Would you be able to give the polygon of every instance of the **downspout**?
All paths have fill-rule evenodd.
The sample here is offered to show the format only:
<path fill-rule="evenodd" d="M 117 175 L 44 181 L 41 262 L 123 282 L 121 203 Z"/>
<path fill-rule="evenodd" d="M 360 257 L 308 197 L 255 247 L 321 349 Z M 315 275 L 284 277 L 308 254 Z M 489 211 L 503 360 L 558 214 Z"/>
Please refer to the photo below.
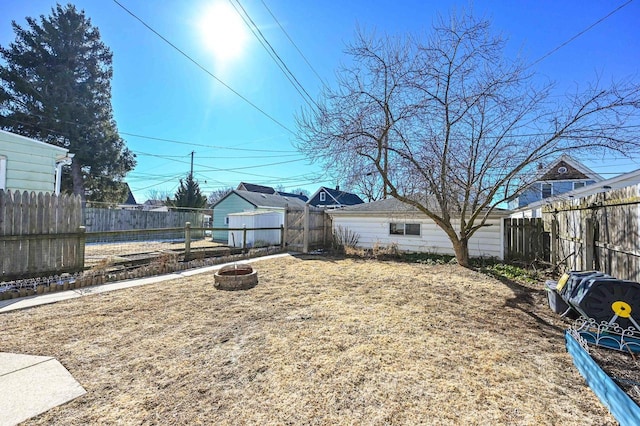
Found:
<path fill-rule="evenodd" d="M 59 196 L 61 189 L 62 167 L 66 165 L 70 165 L 75 154 L 68 153 L 65 157 L 56 160 L 55 188 L 54 194 Z"/>

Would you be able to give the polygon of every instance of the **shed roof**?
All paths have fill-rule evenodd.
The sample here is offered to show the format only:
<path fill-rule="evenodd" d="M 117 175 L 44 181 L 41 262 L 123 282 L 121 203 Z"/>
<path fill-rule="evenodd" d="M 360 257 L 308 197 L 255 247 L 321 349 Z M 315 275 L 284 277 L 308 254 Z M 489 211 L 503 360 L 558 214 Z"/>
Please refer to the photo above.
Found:
<path fill-rule="evenodd" d="M 305 202 L 296 197 L 290 197 L 272 194 L 267 194 L 255 192 L 239 190 L 233 190 L 224 197 L 216 202 L 213 206 L 214 207 L 233 194 L 237 195 L 257 208 L 276 208 L 281 209 L 288 206 L 291 207 L 303 208 L 305 206 Z"/>

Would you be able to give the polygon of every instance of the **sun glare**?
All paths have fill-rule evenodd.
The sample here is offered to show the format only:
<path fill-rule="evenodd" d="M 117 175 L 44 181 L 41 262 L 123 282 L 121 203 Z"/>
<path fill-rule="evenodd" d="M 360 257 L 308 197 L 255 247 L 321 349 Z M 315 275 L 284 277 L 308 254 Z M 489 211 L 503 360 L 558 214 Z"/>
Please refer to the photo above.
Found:
<path fill-rule="evenodd" d="M 204 11 L 199 21 L 199 28 L 203 43 L 206 48 L 212 52 L 217 62 L 221 64 L 226 64 L 231 61 L 239 59 L 243 55 L 248 39 L 248 30 L 244 23 L 236 11 L 229 3 L 224 2 L 216 2 L 207 7 Z"/>

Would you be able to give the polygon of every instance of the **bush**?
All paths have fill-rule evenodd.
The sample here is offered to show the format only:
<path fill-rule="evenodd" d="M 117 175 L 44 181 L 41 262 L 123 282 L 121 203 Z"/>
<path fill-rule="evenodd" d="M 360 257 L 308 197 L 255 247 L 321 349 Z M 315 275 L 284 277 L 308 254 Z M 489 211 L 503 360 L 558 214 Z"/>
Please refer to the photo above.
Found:
<path fill-rule="evenodd" d="M 356 251 L 359 240 L 359 235 L 356 233 L 348 229 L 341 226 L 337 226 L 333 231 L 332 248 L 333 251 L 344 254 L 353 254 L 354 251 Z"/>

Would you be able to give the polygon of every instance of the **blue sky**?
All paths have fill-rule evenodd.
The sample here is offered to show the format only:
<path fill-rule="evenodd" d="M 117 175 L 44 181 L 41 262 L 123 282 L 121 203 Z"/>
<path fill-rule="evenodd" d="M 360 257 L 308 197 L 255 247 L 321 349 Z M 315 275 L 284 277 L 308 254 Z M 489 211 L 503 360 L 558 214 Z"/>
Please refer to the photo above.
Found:
<path fill-rule="evenodd" d="M 86 12 L 113 53 L 112 104 L 119 131 L 137 157 L 138 165 L 126 178 L 138 202 L 144 202 L 153 191 L 174 194 L 179 180 L 189 172 L 192 150 L 194 154 L 194 174 L 205 195 L 216 189 L 236 186 L 241 181 L 274 186 L 282 185 L 289 190 L 302 187 L 313 193 L 320 185 L 336 186 L 319 165 L 310 164 L 293 146 L 295 127 L 294 115 L 306 103 L 243 23 L 233 24 L 237 18 L 228 0 L 166 0 L 160 1 L 118 0 L 127 8 L 199 64 L 200 68 L 153 33 L 112 0 L 81 0 L 73 3 Z M 640 78 L 640 1 L 567 0 L 563 1 L 534 0 L 510 1 L 476 0 L 473 5 L 474 14 L 492 19 L 494 31 L 508 38 L 508 55 L 521 54 L 533 62 L 578 34 L 620 6 L 625 6 L 536 65 L 535 70 L 542 76 L 556 81 L 559 92 L 569 91 L 600 76 L 604 81 L 629 77 Z M 322 85 L 316 73 L 329 85 L 335 81 L 335 71 L 346 58 L 343 53 L 346 43 L 353 39 L 356 27 L 392 34 L 428 30 L 437 14 L 447 15 L 452 8 L 468 7 L 468 2 L 413 0 L 296 1 L 292 0 L 242 0 L 241 4 L 308 93 L 316 97 Z M 43 0 L 1 0 L 0 45 L 5 46 L 15 38 L 10 25 L 11 19 L 26 26 L 25 16 L 48 15 L 55 3 Z M 578 158 L 605 178 L 640 167 L 640 159 L 608 158 Z M 261 112 L 224 86 L 211 73 L 259 108 Z M 214 18 L 232 11 L 220 23 Z M 308 65 L 295 46 L 300 49 L 313 68 Z M 280 24 L 294 42 L 295 47 L 281 29 Z"/>

